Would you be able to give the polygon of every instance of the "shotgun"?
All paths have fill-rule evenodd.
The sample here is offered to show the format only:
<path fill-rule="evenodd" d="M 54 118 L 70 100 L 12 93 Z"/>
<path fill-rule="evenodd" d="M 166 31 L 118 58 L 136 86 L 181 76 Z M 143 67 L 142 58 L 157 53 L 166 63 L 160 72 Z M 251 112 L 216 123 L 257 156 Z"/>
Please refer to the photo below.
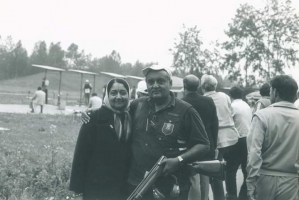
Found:
<path fill-rule="evenodd" d="M 163 166 L 161 166 L 161 162 L 166 158 L 165 156 L 161 156 L 160 158 L 155 164 L 149 172 L 139 184 L 132 193 L 127 199 L 128 200 L 136 200 L 141 199 L 144 194 L 151 188 L 155 181 L 159 178 L 163 171 Z"/>
<path fill-rule="evenodd" d="M 210 161 L 201 161 L 195 162 L 188 164 L 190 170 L 194 173 L 196 173 L 204 175 L 221 180 L 224 180 L 225 178 L 225 171 L 226 161 L 212 160 Z"/>

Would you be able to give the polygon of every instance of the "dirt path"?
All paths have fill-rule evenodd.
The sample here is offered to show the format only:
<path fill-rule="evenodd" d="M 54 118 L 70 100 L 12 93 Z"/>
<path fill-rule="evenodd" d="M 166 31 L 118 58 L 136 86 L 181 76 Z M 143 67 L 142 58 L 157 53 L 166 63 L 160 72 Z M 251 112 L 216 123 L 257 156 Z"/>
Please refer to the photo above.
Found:
<path fill-rule="evenodd" d="M 52 115 L 59 114 L 69 115 L 73 114 L 76 109 L 76 111 L 80 110 L 84 110 L 87 108 L 84 106 L 80 106 L 82 107 L 76 106 L 66 106 L 65 110 L 59 110 L 57 106 L 51 105 L 45 105 L 43 110 L 43 114 L 48 114 Z M 0 113 L 21 113 L 23 114 L 30 113 L 31 109 L 30 110 L 29 105 L 8 104 L 7 104 L 0 104 Z M 34 114 L 38 114 L 40 111 L 40 109 L 38 105 L 35 112 L 37 113 L 31 113 Z"/>

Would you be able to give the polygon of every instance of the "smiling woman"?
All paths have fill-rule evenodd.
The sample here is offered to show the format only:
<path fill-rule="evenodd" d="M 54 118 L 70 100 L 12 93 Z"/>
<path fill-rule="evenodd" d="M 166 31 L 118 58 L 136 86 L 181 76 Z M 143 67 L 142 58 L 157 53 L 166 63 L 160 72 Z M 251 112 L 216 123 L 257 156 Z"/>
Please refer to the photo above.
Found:
<path fill-rule="evenodd" d="M 73 163 L 70 184 L 70 190 L 75 192 L 75 199 L 125 199 L 125 188 L 127 173 L 127 168 L 129 159 L 129 139 L 131 131 L 131 118 L 127 110 L 129 106 L 129 84 L 123 79 L 112 79 L 107 83 L 106 95 L 104 99 L 104 105 L 99 109 L 92 113 L 89 123 L 82 125 L 77 141 Z"/>

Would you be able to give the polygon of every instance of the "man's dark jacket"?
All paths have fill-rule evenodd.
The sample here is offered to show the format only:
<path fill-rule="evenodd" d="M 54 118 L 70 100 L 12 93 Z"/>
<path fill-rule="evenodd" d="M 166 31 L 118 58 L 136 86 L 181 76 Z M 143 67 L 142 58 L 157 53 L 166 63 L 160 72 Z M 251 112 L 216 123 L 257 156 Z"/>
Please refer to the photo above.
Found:
<path fill-rule="evenodd" d="M 215 158 L 215 150 L 217 147 L 218 127 L 218 119 L 217 114 L 216 107 L 212 98 L 203 96 L 199 94 L 196 92 L 192 92 L 183 97 L 182 100 L 192 105 L 199 114 L 202 120 L 205 127 L 206 132 L 210 141 L 210 152 L 205 156 L 204 160 L 210 160 Z"/>

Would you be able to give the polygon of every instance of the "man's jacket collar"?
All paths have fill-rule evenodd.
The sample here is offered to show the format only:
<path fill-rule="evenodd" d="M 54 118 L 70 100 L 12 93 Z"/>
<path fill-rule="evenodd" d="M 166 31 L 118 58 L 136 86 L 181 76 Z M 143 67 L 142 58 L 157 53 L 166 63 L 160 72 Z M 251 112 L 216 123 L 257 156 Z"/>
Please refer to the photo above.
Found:
<path fill-rule="evenodd" d="M 269 107 L 284 107 L 292 109 L 294 109 L 298 110 L 294 105 L 293 103 L 286 101 L 279 101 L 281 102 L 277 102 L 270 105 Z"/>
<path fill-rule="evenodd" d="M 204 96 L 208 96 L 216 93 L 216 91 L 208 91 L 210 92 L 206 92 L 204 95 Z"/>

